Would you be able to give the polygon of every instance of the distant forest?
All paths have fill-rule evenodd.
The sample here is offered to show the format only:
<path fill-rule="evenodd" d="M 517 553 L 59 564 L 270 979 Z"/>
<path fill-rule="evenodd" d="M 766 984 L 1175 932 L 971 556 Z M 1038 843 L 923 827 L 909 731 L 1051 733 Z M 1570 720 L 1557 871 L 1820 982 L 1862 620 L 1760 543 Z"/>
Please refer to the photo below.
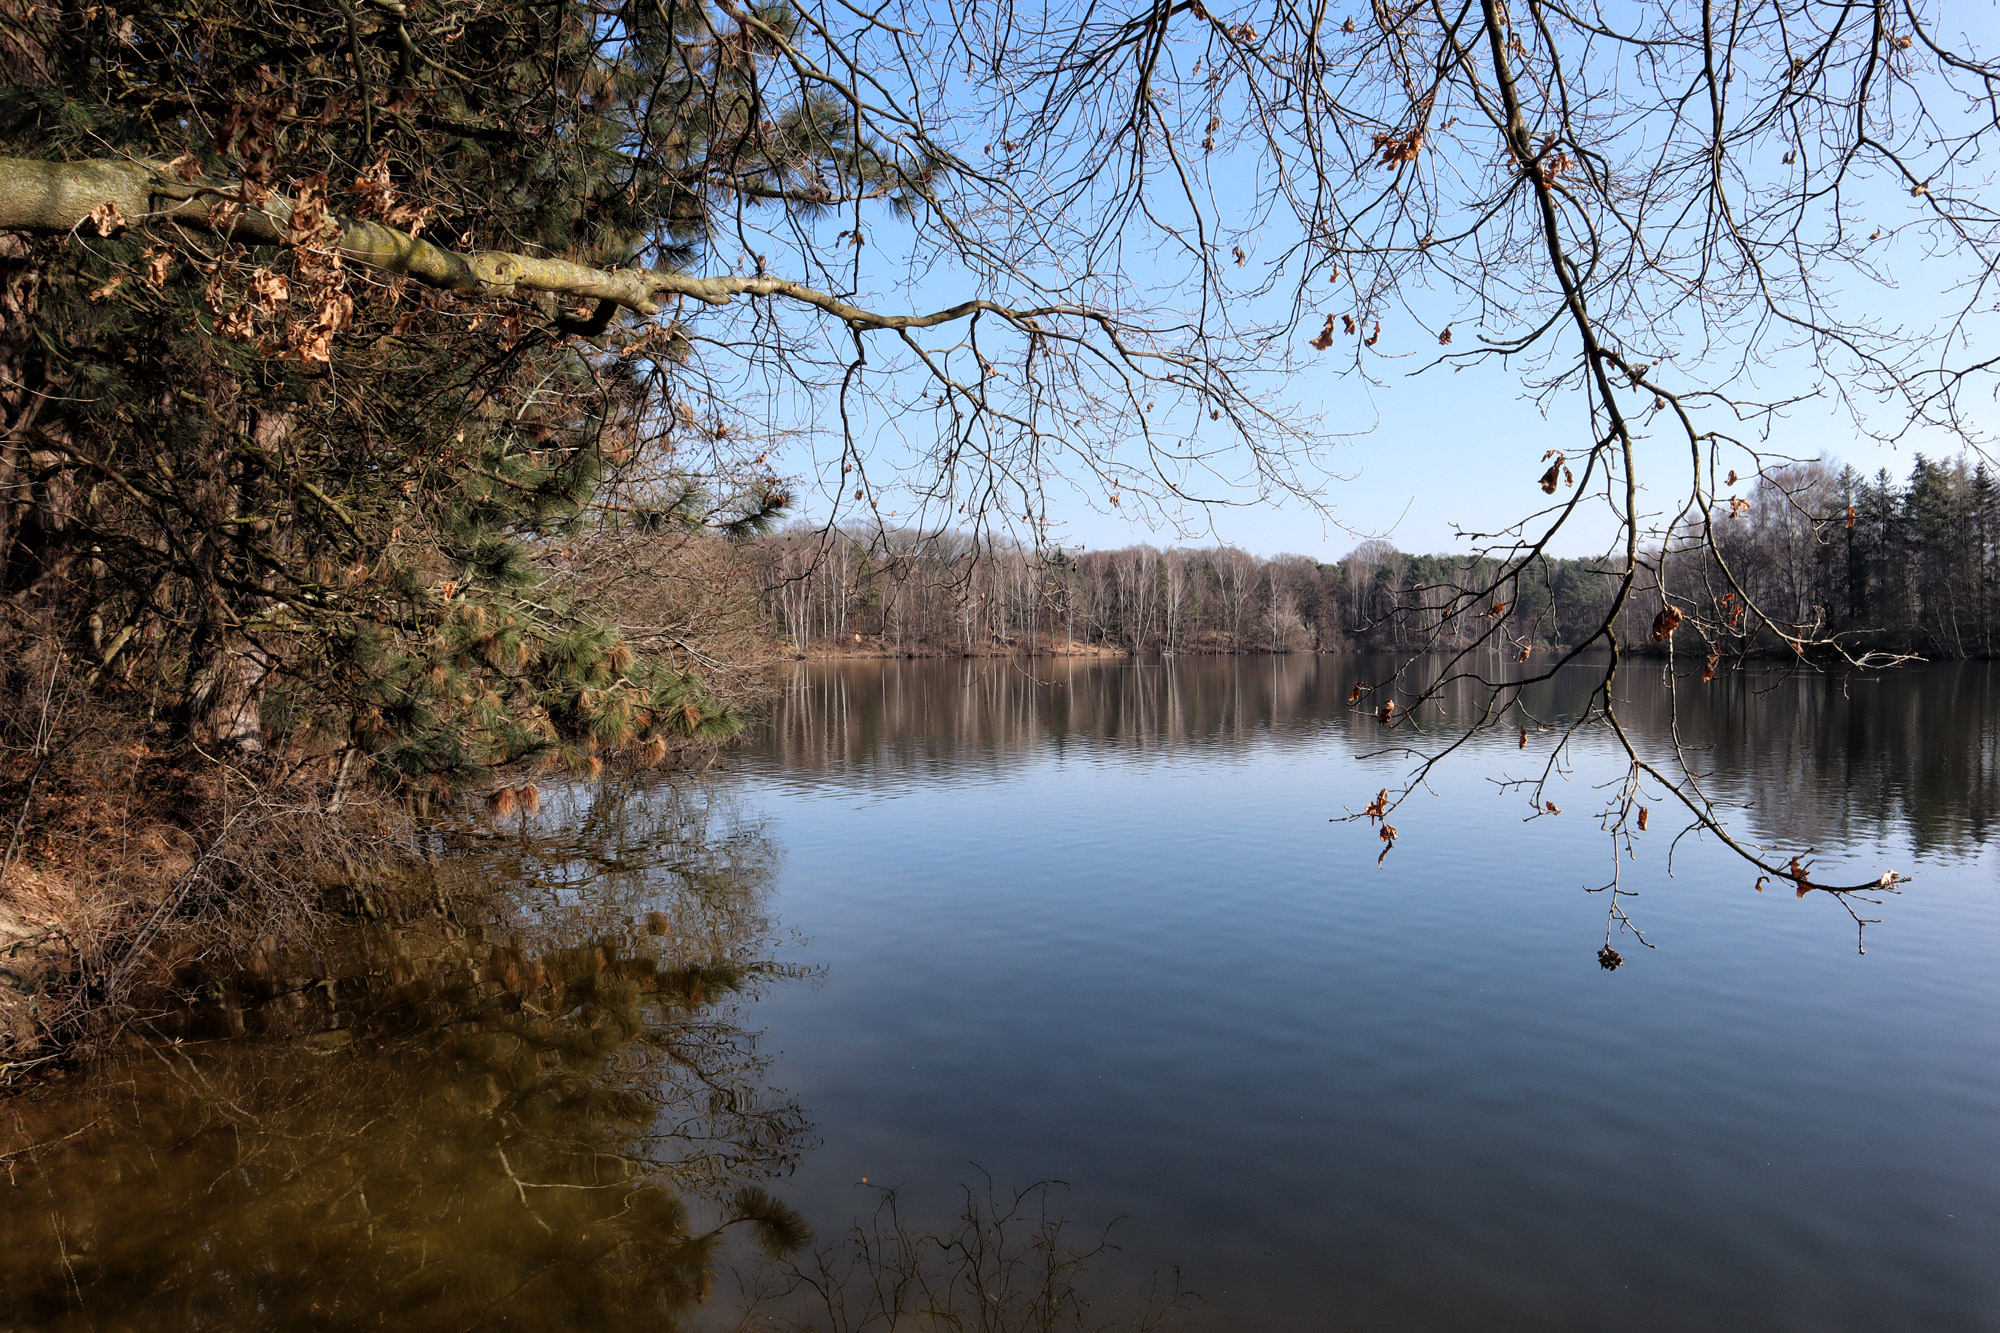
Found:
<path fill-rule="evenodd" d="M 1332 564 L 1293 554 L 1261 559 L 1232 547 L 1050 551 L 977 544 L 961 534 L 821 532 L 801 525 L 759 542 L 776 629 L 795 651 L 860 646 L 895 652 L 974 653 L 1060 649 L 1068 644 L 1122 651 L 1267 652 L 1459 647 L 1498 620 L 1514 649 L 1566 646 L 1601 622 L 1619 582 L 1617 558 L 1537 559 L 1522 579 L 1486 597 L 1482 608 L 1498 615 L 1448 615 L 1490 584 L 1498 562 L 1462 555 L 1413 555 L 1373 539 Z M 2000 644 L 2000 489 L 1986 464 L 1919 457 L 1903 482 L 1884 470 L 1872 478 L 1827 460 L 1774 468 L 1716 508 L 1717 551 L 1744 590 L 1774 619 L 1850 636 L 1859 644 L 1905 648 L 1933 657 L 1986 657 Z M 1649 549 L 1637 590 L 1619 619 L 1622 642 L 1646 647 L 1661 600 L 1657 572 L 1665 556 L 1668 599 L 1683 605 L 1717 602 L 1729 588 L 1714 557 L 1703 553 L 1697 525 L 1685 522 L 1667 543 Z M 1743 634 L 1723 643 L 1680 645 L 1737 652 L 1784 646 L 1776 638 Z"/>

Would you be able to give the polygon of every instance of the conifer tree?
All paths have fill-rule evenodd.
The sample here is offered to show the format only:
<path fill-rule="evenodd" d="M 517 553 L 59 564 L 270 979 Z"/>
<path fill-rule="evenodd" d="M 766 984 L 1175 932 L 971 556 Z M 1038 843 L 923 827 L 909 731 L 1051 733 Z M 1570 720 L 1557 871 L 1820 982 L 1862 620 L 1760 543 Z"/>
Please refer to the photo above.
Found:
<path fill-rule="evenodd" d="M 544 581 L 550 554 L 603 528 L 756 530 L 789 503 L 768 470 L 728 463 L 727 423 L 678 374 L 689 345 L 672 321 L 620 327 L 620 302 L 587 291 L 535 291 L 533 272 L 614 272 L 638 259 L 675 273 L 710 240 L 712 201 L 731 192 L 814 201 L 825 180 L 879 180 L 883 167 L 819 98 L 772 104 L 758 87 L 759 32 L 781 37 L 789 19 L 777 8 L 729 24 L 701 5 L 419 5 L 399 3 L 38 6 L 7 1 L 0 9 L 2 195 L 23 230 L 0 234 L 0 430 L 0 571 L 16 665 L 59 652 L 197 745 L 254 754 L 288 734 L 327 754 L 355 747 L 391 780 L 454 781 L 542 755 L 585 769 L 619 746 L 656 760 L 682 740 L 725 734 L 736 722 L 692 674 L 637 654 L 614 629 L 612 608 L 568 599 Z M 77 227 L 35 228 L 33 213 L 75 182 L 98 201 Z M 497 251 L 525 271 L 503 285 L 480 266 Z"/>

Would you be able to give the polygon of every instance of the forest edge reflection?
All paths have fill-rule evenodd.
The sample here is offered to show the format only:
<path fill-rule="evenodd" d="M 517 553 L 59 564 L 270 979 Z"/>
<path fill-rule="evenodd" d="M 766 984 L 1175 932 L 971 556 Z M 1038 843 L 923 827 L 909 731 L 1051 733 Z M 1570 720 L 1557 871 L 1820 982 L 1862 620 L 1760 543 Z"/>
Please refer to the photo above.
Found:
<path fill-rule="evenodd" d="M 774 717 L 765 761 L 776 775 L 799 770 L 865 784 L 913 779 L 951 783 L 998 775 L 1037 753 L 1085 753 L 1091 746 L 1162 755 L 1184 748 L 1214 755 L 1268 745 L 1303 750 L 1332 742 L 1351 755 L 1377 754 L 1402 743 L 1371 714 L 1347 706 L 1355 682 L 1386 677 L 1403 659 L 1390 656 L 1289 654 L 1250 659 L 1181 656 L 1121 663 L 1045 660 L 1029 663 L 845 661 L 798 668 Z M 1847 850 L 1870 845 L 1893 829 L 1907 828 L 1918 859 L 1986 844 L 2000 800 L 2000 740 L 1993 721 L 2000 681 L 1985 663 L 1939 663 L 1870 674 L 1753 666 L 1704 682 L 1696 672 L 1672 678 L 1659 660 L 1630 663 L 1621 673 L 1621 721 L 1637 744 L 1660 753 L 1678 744 L 1716 803 L 1757 845 L 1814 849 L 1829 867 L 1873 874 Z M 1590 663 L 1530 689 L 1522 701 L 1531 726 L 1525 757 L 1515 732 L 1476 734 L 1461 748 L 1516 778 L 1540 764 L 1535 739 L 1557 731 L 1586 704 L 1595 678 Z M 1417 729 L 1449 737 L 1486 699 L 1472 682 L 1458 682 L 1413 721 Z M 1656 808 L 1646 840 L 1628 852 L 1665 864 L 1679 826 Z M 1330 815 L 1362 812 L 1374 791 L 1326 792 Z M 1329 854 L 1373 862 L 1380 848 L 1371 829 L 1365 846 L 1331 843 Z M 1573 753 L 1586 761 L 1609 744 L 1584 735 Z M 1593 806 L 1570 807 L 1567 817 L 1592 821 Z M 1524 817 L 1541 808 L 1523 799 Z"/>

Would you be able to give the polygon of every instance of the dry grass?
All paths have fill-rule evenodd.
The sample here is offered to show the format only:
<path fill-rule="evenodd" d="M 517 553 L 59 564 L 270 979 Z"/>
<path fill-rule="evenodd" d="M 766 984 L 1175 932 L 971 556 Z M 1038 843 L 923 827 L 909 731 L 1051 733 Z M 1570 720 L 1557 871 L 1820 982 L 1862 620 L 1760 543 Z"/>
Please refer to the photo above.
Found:
<path fill-rule="evenodd" d="M 317 927 L 329 887 L 407 861 L 412 849 L 410 820 L 399 805 L 351 800 L 330 816 L 331 764 L 276 760 L 254 768 L 225 764 L 196 750 L 164 747 L 158 729 L 101 708 L 52 707 L 63 694 L 42 688 L 0 700 L 0 733 L 10 742 L 0 764 L 0 806 L 10 840 L 0 887 L 0 1078 L 114 1031 L 138 1001 L 154 996 L 172 971 L 192 961 L 308 939 Z"/>

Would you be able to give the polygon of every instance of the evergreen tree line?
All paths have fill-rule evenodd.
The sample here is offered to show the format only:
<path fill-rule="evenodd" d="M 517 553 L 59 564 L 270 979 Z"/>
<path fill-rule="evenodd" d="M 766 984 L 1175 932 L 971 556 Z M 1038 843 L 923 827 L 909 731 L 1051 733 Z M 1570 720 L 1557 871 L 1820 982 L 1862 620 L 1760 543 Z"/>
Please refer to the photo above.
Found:
<path fill-rule="evenodd" d="M 1718 518 L 1718 554 L 1770 616 L 1780 621 L 1817 626 L 1869 646 L 1905 649 L 1931 657 L 1962 658 L 1992 655 L 2000 641 L 2000 489 L 1987 463 L 1963 457 L 1943 462 L 1918 455 L 1902 482 L 1884 468 L 1871 477 L 1827 459 L 1773 470 L 1724 519 Z M 1712 579 L 1713 558 L 1698 562 L 1704 591 Z"/>
<path fill-rule="evenodd" d="M 1497 561 L 1474 556 L 1405 553 L 1383 540 L 1366 541 L 1335 562 L 1295 554 L 1261 558 L 1230 546 L 1037 551 L 1020 544 L 981 544 L 959 533 L 820 531 L 799 525 L 764 539 L 759 548 L 775 630 L 793 650 L 866 646 L 919 654 L 1067 650 L 1235 652 L 1456 649 L 1487 639 L 1497 652 L 1576 646 L 1602 623 L 1617 592 L 1619 563 L 1614 557 L 1542 558 L 1496 589 Z M 2000 488 L 1984 462 L 1918 457 L 1904 482 L 1883 469 L 1872 478 L 1826 459 L 1771 469 L 1716 507 L 1713 554 L 1692 523 L 1653 547 L 1617 625 L 1622 646 L 1650 650 L 1663 605 L 1721 611 L 1704 619 L 1734 629 L 1719 642 L 1680 644 L 1732 653 L 1784 647 L 1780 637 L 1734 614 L 1733 588 L 1781 625 L 1812 626 L 1862 644 L 1957 658 L 1990 655 L 2000 641 Z"/>

